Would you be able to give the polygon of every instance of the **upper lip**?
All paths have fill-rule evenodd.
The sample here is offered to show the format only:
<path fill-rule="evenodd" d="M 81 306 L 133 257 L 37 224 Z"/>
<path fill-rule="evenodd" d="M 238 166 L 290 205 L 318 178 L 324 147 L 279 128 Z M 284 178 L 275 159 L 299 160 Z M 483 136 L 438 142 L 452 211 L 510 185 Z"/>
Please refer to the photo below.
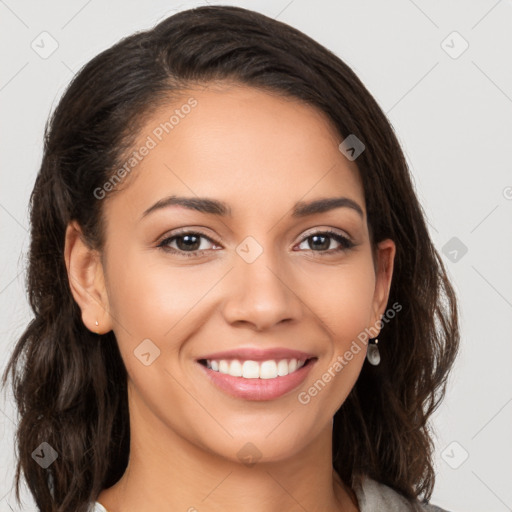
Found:
<path fill-rule="evenodd" d="M 278 347 L 278 348 L 265 349 L 259 348 L 242 348 L 212 353 L 198 358 L 198 360 L 228 360 L 233 359 L 258 361 L 275 360 L 290 359 L 305 360 L 316 357 L 312 354 L 301 351 Z"/>

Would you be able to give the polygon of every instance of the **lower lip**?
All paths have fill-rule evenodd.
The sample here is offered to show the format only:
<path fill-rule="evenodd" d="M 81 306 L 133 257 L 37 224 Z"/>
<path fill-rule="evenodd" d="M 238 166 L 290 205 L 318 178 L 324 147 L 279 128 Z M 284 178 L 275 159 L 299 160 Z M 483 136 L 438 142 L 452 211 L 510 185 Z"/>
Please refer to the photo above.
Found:
<path fill-rule="evenodd" d="M 261 378 L 248 379 L 240 377 L 236 377 L 209 369 L 200 363 L 198 363 L 209 379 L 220 389 L 230 395 L 241 399 L 260 401 L 276 399 L 295 389 L 302 384 L 317 359 L 313 359 L 296 371 L 286 376 L 281 376 L 271 379 L 259 379 Z"/>

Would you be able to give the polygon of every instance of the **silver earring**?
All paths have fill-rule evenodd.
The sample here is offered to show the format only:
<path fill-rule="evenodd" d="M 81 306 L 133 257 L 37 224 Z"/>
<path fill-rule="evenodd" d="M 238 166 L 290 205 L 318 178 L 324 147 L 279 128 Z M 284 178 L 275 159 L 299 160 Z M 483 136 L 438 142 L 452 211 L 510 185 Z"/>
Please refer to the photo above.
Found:
<path fill-rule="evenodd" d="M 367 358 L 370 364 L 374 365 L 375 366 L 379 365 L 381 359 L 380 357 L 380 353 L 377 344 L 379 339 L 375 338 L 375 341 L 369 340 L 368 348 L 367 353 Z"/>
<path fill-rule="evenodd" d="M 97 326 L 99 325 L 99 324 L 97 320 L 95 322 L 96 327 Z M 96 334 L 99 334 L 98 330 L 97 329 Z"/>

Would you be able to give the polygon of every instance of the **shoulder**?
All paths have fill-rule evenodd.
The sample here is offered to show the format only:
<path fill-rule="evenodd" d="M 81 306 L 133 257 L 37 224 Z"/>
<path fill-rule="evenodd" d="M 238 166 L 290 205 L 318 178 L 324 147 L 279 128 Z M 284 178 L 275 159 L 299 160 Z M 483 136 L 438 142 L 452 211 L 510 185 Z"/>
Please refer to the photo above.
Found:
<path fill-rule="evenodd" d="M 107 510 L 99 502 L 95 502 L 91 507 L 89 510 L 89 512 L 107 512 Z"/>
<path fill-rule="evenodd" d="M 365 476 L 362 485 L 353 489 L 356 494 L 359 506 L 361 512 L 372 512 L 374 511 L 385 512 L 450 512 L 446 510 L 431 504 L 424 504 L 420 502 L 412 503 L 399 493 L 390 487 Z"/>

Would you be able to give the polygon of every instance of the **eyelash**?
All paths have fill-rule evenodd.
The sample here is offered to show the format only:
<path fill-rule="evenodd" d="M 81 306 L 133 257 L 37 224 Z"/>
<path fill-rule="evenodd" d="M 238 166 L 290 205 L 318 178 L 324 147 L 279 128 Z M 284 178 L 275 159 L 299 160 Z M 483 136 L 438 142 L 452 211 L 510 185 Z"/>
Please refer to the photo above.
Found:
<path fill-rule="evenodd" d="M 177 238 L 183 237 L 187 235 L 194 235 L 207 240 L 215 244 L 213 240 L 207 236 L 199 232 L 191 231 L 183 231 L 166 238 L 159 243 L 157 247 L 166 252 L 182 255 L 186 257 L 196 257 L 204 254 L 207 250 L 186 251 L 178 250 L 170 247 L 167 245 Z M 331 230 L 323 230 L 312 233 L 300 240 L 299 245 L 310 238 L 317 235 L 330 235 L 330 237 L 341 244 L 340 248 L 327 251 L 315 251 L 311 250 L 309 251 L 317 253 L 321 256 L 329 255 L 348 250 L 356 245 L 346 237 L 338 233 Z"/>

